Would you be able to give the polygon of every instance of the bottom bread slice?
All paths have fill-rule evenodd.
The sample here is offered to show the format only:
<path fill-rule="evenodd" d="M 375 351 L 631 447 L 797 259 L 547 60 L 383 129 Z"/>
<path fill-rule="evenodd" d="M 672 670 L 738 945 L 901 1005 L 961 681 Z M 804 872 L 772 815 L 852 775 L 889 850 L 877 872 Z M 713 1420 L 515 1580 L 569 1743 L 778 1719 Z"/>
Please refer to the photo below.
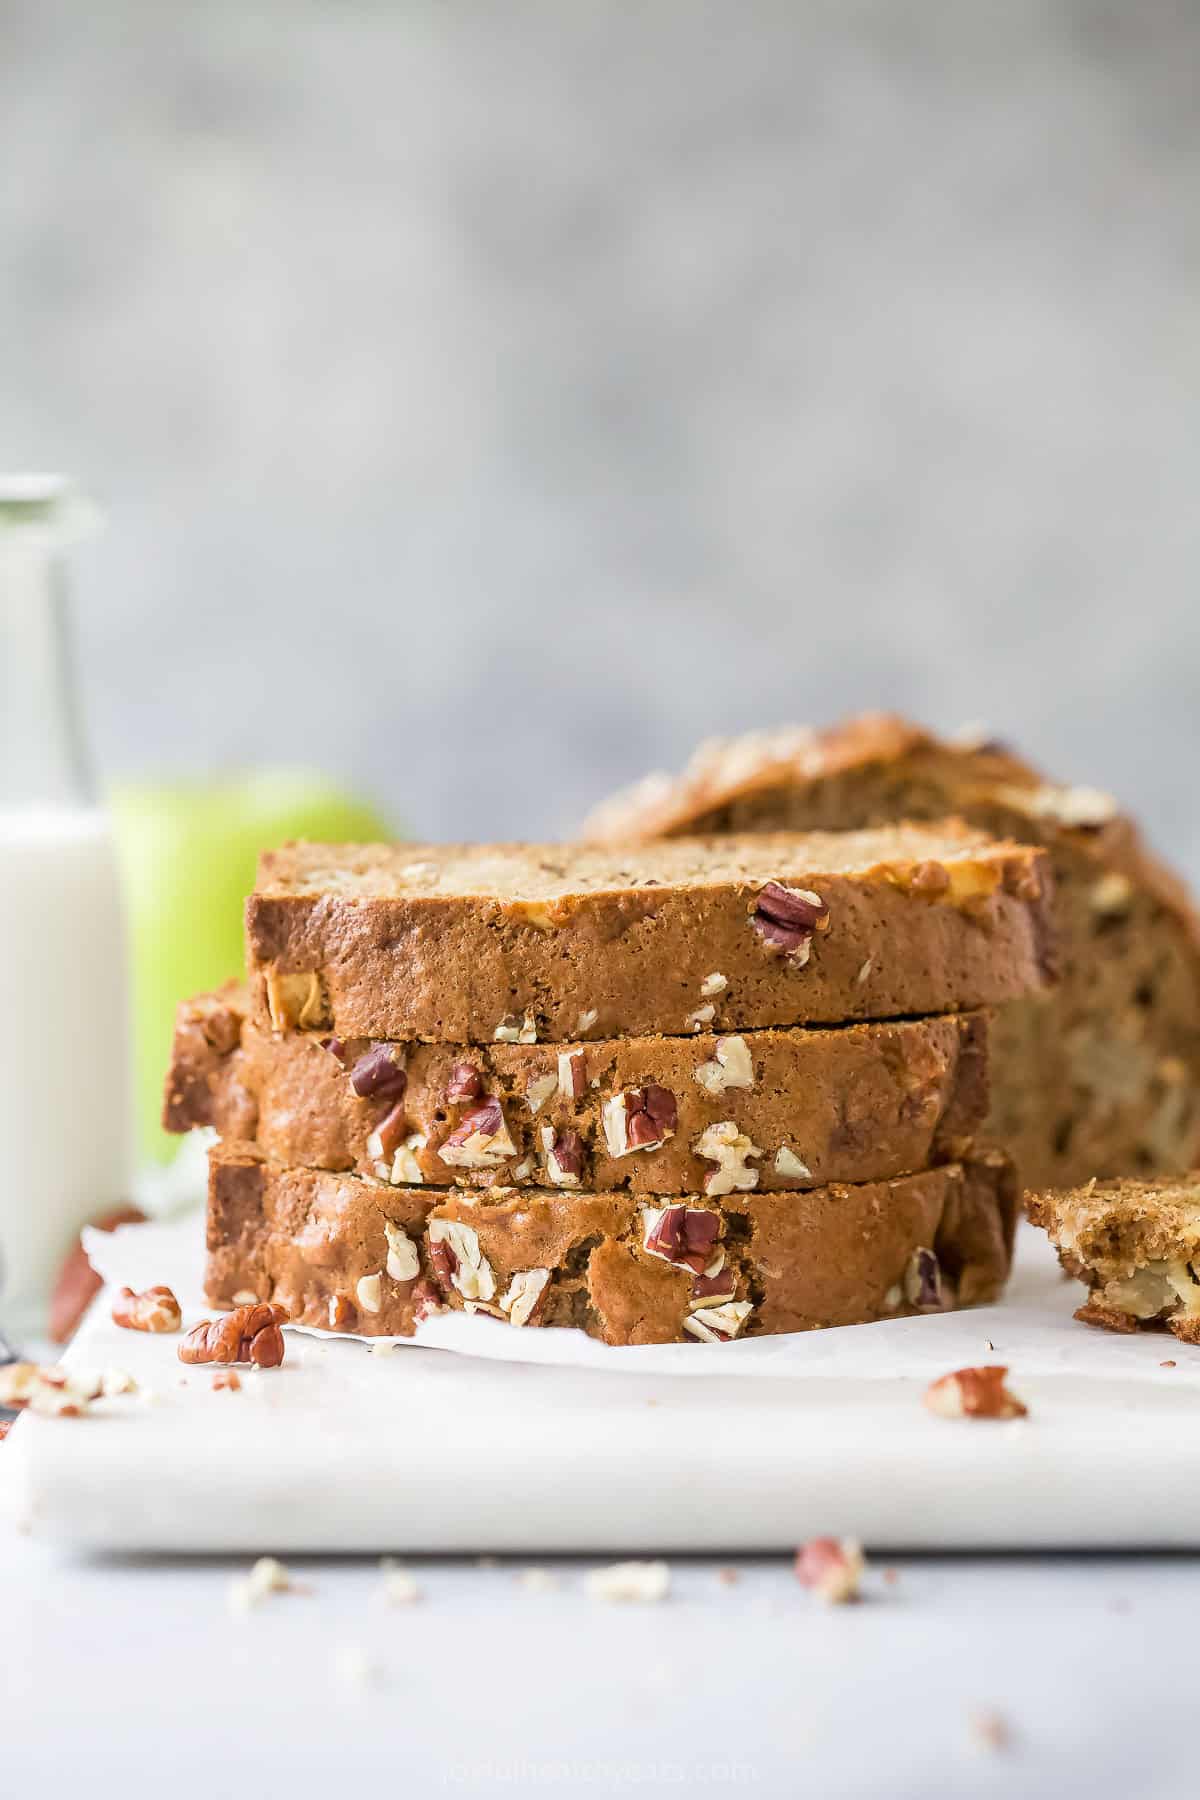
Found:
<path fill-rule="evenodd" d="M 778 1193 L 740 1192 L 680 1200 L 538 1189 L 469 1191 L 395 1187 L 355 1176 L 272 1164 L 251 1144 L 220 1144 L 211 1151 L 206 1293 L 216 1308 L 266 1299 L 286 1307 L 294 1322 L 371 1335 L 409 1335 L 428 1312 L 447 1307 L 485 1312 L 516 1325 L 575 1326 L 613 1345 L 722 1340 L 864 1322 L 934 1311 L 995 1299 L 1009 1271 L 1018 1192 L 1010 1163 L 999 1152 L 889 1181 Z"/>

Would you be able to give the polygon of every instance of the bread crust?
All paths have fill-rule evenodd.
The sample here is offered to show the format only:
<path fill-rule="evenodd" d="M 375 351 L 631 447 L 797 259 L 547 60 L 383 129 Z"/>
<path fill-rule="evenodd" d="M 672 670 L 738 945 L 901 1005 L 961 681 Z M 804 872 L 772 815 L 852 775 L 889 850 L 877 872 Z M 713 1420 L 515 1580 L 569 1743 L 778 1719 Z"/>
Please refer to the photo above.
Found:
<path fill-rule="evenodd" d="M 478 1194 L 383 1186 L 348 1174 L 284 1168 L 268 1161 L 254 1145 L 227 1144 L 211 1152 L 206 1292 L 213 1307 L 228 1307 L 247 1294 L 286 1306 L 293 1321 L 378 1335 L 409 1335 L 432 1295 L 450 1308 L 475 1307 L 503 1317 L 516 1275 L 548 1272 L 528 1324 L 577 1326 L 613 1345 L 692 1340 L 685 1321 L 729 1301 L 746 1310 L 732 1335 L 759 1335 L 892 1318 L 995 1298 L 1008 1273 L 1017 1201 L 1011 1167 L 998 1154 L 882 1183 L 827 1186 L 798 1194 L 747 1193 L 688 1201 L 699 1214 L 719 1216 L 713 1250 L 723 1256 L 723 1270 L 710 1279 L 725 1291 L 696 1298 L 697 1273 L 645 1248 L 662 1208 L 631 1194 L 496 1190 Z M 398 1227 L 417 1254 L 404 1281 L 387 1273 Z M 914 1257 L 933 1251 L 938 1271 L 937 1299 L 913 1280 Z M 433 1251 L 439 1236 L 459 1249 L 458 1280 L 479 1296 L 465 1295 Z"/>
<path fill-rule="evenodd" d="M 470 1048 L 415 1042 L 391 1047 L 405 1074 L 401 1121 L 392 1120 L 392 1136 L 407 1144 L 402 1163 L 430 1185 L 555 1185 L 550 1154 L 569 1132 L 579 1141 L 579 1164 L 567 1186 L 668 1194 L 700 1192 L 717 1165 L 694 1148 L 708 1127 L 730 1120 L 758 1151 L 751 1163 L 761 1185 L 781 1189 L 888 1178 L 958 1158 L 968 1149 L 987 1112 L 987 1018 L 978 1012 L 826 1029 L 608 1040 L 575 1046 L 498 1044 Z M 333 1054 L 320 1033 L 266 1033 L 248 1016 L 245 990 L 232 986 L 179 1007 L 164 1103 L 164 1126 L 172 1132 L 214 1126 L 223 1137 L 254 1141 L 275 1162 L 389 1178 L 395 1162 L 374 1135 L 393 1112 L 395 1098 L 356 1095 L 351 1073 L 375 1040 L 343 1039 Z M 614 1155 L 605 1126 L 606 1108 L 651 1084 L 672 1096 L 676 1123 L 666 1141 Z M 492 1095 L 498 1098 L 509 1151 L 472 1168 L 438 1154 L 467 1116 Z"/>
<path fill-rule="evenodd" d="M 487 1044 L 517 1021 L 546 1042 L 690 1032 L 709 1005 L 713 1029 L 747 1030 L 959 1011 L 1042 989 L 1055 974 L 1048 862 L 1043 853 L 1000 842 L 951 822 L 857 833 L 748 835 L 617 851 L 556 847 L 291 846 L 266 855 L 245 915 L 254 1016 L 266 1027 L 324 1026 L 342 1035 Z M 785 945 L 762 911 L 772 884 L 816 900 L 824 915 L 808 936 Z"/>

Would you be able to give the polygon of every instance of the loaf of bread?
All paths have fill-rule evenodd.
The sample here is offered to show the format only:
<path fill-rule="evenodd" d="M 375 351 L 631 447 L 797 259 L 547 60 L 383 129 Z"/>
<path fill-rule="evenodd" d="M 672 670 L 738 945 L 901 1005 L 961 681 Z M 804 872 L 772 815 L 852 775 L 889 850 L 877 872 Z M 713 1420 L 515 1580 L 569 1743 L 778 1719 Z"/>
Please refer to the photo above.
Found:
<path fill-rule="evenodd" d="M 586 1040 L 622 1036 L 756 1029 L 957 1011 L 1040 990 L 1054 973 L 1047 857 L 951 822 L 933 827 L 900 826 L 846 834 L 762 835 L 611 850 L 582 847 L 292 846 L 264 855 L 245 917 L 252 1000 L 258 1022 L 275 1029 L 324 1029 L 337 1035 L 471 1043 Z"/>
<path fill-rule="evenodd" d="M 1099 1176 L 1187 1168 L 1200 1159 L 1200 925 L 1184 884 L 1148 852 L 1136 828 L 1103 792 L 1051 783 L 1004 747 L 992 743 L 942 741 L 900 719 L 871 714 L 826 731 L 789 730 L 704 746 L 678 780 L 658 775 L 602 806 L 585 832 L 597 841 L 642 841 L 693 833 L 763 831 L 871 827 L 902 819 L 929 820 L 955 813 L 983 831 L 1045 847 L 1053 860 L 1061 978 L 1056 988 L 1002 1008 L 993 1036 L 991 1136 L 1011 1149 L 1029 1186 L 1067 1186 Z"/>
<path fill-rule="evenodd" d="M 1122 1332 L 1165 1327 L 1185 1343 L 1200 1343 L 1200 1170 L 1183 1178 L 1140 1181 L 1130 1179 L 1092 1182 L 1073 1190 L 1054 1190 L 1028 1196 L 1029 1217 L 1047 1230 L 1065 1268 L 1088 1286 L 1088 1299 L 1075 1316 L 1087 1323 Z"/>
<path fill-rule="evenodd" d="M 579 1045 L 500 1043 L 477 1047 L 332 1038 L 299 1030 L 276 1037 L 246 1016 L 246 992 L 233 986 L 179 1007 L 165 1099 L 164 1124 L 171 1132 L 212 1125 L 226 1138 L 253 1140 L 274 1162 L 356 1172 L 399 1184 L 543 1186 L 669 1194 L 701 1192 L 733 1164 L 743 1186 L 783 1189 L 883 1179 L 962 1156 L 987 1112 L 986 1017 L 981 1012 L 823 1029 L 603 1040 Z"/>
<path fill-rule="evenodd" d="M 372 1335 L 410 1335 L 417 1320 L 438 1307 L 468 1308 L 519 1325 L 574 1325 L 611 1344 L 705 1342 L 907 1316 L 995 1298 L 1008 1272 L 1017 1198 L 1011 1168 L 999 1154 L 885 1182 L 815 1188 L 803 1193 L 750 1192 L 655 1200 L 623 1193 L 501 1189 L 474 1192 L 385 1185 L 348 1174 L 291 1169 L 269 1162 L 254 1145 L 225 1144 L 211 1152 L 206 1292 L 216 1308 L 269 1299 L 299 1323 Z"/>

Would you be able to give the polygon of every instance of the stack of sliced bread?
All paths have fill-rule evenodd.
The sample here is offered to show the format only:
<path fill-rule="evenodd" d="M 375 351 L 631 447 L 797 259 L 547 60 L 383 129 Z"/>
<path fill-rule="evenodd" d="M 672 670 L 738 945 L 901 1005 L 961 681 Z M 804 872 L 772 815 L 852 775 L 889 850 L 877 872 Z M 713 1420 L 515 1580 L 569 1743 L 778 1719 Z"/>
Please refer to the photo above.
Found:
<path fill-rule="evenodd" d="M 680 777 L 652 776 L 597 809 L 585 831 L 594 841 L 644 841 L 686 834 L 859 827 L 956 815 L 993 834 L 1047 848 L 1053 862 L 1061 978 L 1056 987 L 1005 1009 L 995 1023 L 990 1137 L 1010 1150 L 1028 1187 L 1070 1186 L 1100 1176 L 1189 1169 L 1200 1161 L 1200 920 L 1184 883 L 1147 850 L 1136 827 L 1105 792 L 1051 782 L 1004 746 L 974 735 L 943 742 L 901 718 L 868 714 L 826 730 L 793 729 L 704 744 Z"/>
<path fill-rule="evenodd" d="M 405 1335 L 433 1309 L 462 1308 L 519 1325 L 574 1325 L 613 1344 L 720 1340 L 911 1315 L 995 1297 L 1008 1273 L 1017 1195 L 1011 1164 L 977 1137 L 988 1112 L 988 1015 L 1045 988 L 1055 974 L 1047 855 L 960 825 L 905 825 L 838 834 L 757 834 L 619 848 L 294 845 L 264 856 L 247 912 L 248 982 L 181 1007 L 164 1109 L 168 1129 L 215 1126 L 222 1140 L 211 1152 L 207 1292 L 214 1306 L 274 1301 L 301 1323 L 370 1335 Z"/>

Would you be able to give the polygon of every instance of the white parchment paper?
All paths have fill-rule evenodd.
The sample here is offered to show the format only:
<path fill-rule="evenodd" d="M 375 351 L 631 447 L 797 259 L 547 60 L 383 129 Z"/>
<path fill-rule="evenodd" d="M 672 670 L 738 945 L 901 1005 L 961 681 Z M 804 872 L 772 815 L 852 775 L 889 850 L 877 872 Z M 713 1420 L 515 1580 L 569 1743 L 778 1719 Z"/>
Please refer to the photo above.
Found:
<path fill-rule="evenodd" d="M 1136 1370 L 1154 1378 L 1163 1358 L 1194 1359 L 1200 1376 L 1200 1353 L 1161 1335 L 1129 1337 L 1100 1333 L 1076 1323 L 1071 1315 L 1082 1299 L 1082 1288 L 1065 1279 L 1043 1233 L 1025 1224 L 1020 1229 L 1015 1271 L 1004 1298 L 997 1304 L 968 1311 L 719 1344 L 611 1347 L 572 1329 L 516 1328 L 484 1316 L 449 1311 L 423 1322 L 413 1338 L 386 1340 L 397 1349 L 431 1348 L 467 1357 L 648 1376 L 768 1376 L 772 1377 L 932 1375 L 961 1364 L 1010 1360 L 1023 1369 L 1096 1375 Z M 175 1290 L 189 1319 L 203 1315 L 203 1220 L 198 1214 L 124 1228 L 110 1234 L 88 1231 L 84 1239 L 91 1260 L 108 1284 L 138 1288 L 164 1282 Z M 289 1330 L 329 1340 L 344 1335 L 371 1346 L 381 1340 L 289 1326 Z"/>

